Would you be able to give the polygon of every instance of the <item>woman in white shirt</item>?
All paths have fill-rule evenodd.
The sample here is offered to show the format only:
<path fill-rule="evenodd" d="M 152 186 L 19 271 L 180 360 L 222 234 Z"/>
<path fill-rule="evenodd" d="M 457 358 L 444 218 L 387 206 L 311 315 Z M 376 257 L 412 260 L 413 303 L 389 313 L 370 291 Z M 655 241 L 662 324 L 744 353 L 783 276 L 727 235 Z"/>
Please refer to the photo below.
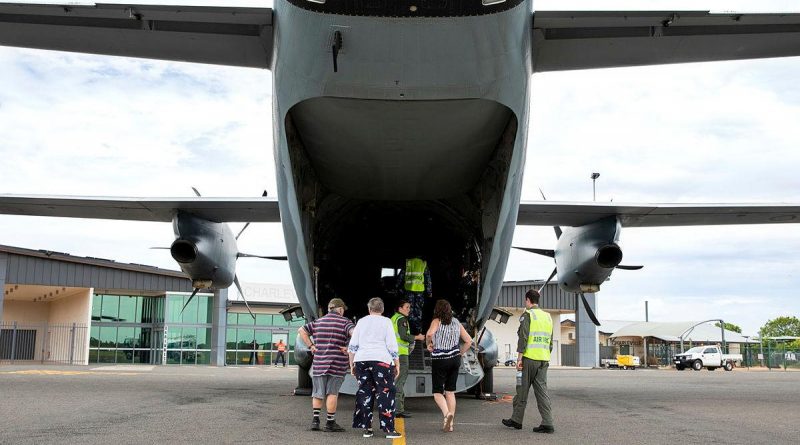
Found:
<path fill-rule="evenodd" d="M 443 431 L 452 433 L 456 405 L 455 390 L 463 355 L 468 351 L 472 343 L 472 339 L 463 326 L 453 315 L 451 305 L 444 299 L 436 301 L 432 323 L 426 335 L 427 348 L 431 352 L 432 364 L 432 388 L 434 400 L 444 416 L 443 425 Z M 462 340 L 463 344 L 459 345 Z"/>
<path fill-rule="evenodd" d="M 381 298 L 372 298 L 368 303 L 369 315 L 359 320 L 353 332 L 348 349 L 352 373 L 358 382 L 358 390 L 356 394 L 356 403 L 353 421 L 353 428 L 363 428 L 363 437 L 371 437 L 373 433 L 372 429 L 373 403 L 377 400 L 380 428 L 386 432 L 386 438 L 398 438 L 402 435 L 395 431 L 394 421 L 395 407 L 395 388 L 394 381 L 400 373 L 400 366 L 397 340 L 391 320 L 383 316 L 384 304 Z"/>

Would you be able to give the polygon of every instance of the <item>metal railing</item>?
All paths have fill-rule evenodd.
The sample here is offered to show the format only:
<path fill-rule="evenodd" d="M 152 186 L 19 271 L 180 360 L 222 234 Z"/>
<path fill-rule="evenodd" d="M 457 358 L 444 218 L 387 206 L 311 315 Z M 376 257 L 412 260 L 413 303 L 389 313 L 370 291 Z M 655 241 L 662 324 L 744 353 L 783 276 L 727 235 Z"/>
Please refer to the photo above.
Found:
<path fill-rule="evenodd" d="M 0 363 L 30 363 L 85 364 L 87 359 L 87 325 L 79 323 L 40 323 L 6 322 L 0 324 Z"/>

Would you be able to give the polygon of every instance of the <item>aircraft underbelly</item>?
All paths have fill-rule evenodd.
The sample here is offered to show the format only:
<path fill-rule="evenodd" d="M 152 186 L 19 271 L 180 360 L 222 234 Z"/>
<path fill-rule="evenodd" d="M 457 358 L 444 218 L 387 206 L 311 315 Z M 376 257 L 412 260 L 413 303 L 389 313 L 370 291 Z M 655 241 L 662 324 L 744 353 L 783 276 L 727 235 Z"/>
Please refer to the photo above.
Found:
<path fill-rule="evenodd" d="M 306 187 L 310 180 L 340 196 L 365 200 L 402 201 L 435 200 L 475 192 L 476 182 L 488 173 L 504 136 L 511 141 L 494 197 L 480 189 L 482 213 L 475 227 L 485 238 L 482 281 L 477 319 L 486 318 L 502 284 L 518 209 L 526 145 L 530 67 L 530 1 L 502 13 L 476 17 L 432 18 L 382 18 L 313 13 L 280 0 L 275 3 L 274 108 L 274 132 L 279 202 L 293 280 L 305 313 L 316 315 L 318 309 L 314 255 L 313 227 L 318 203 L 314 201 L 315 191 Z M 334 72 L 332 44 L 337 35 L 343 39 Z M 290 145 L 303 144 L 305 157 L 293 157 Z"/>

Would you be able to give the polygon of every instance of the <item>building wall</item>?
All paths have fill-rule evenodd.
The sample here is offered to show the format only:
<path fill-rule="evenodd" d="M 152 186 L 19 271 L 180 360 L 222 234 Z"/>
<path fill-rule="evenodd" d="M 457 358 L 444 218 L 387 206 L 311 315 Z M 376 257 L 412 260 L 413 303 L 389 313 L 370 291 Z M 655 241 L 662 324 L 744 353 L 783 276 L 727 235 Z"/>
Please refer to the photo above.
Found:
<path fill-rule="evenodd" d="M 3 317 L 3 323 L 10 323 L 15 322 L 24 323 L 43 323 L 48 320 L 50 307 L 52 303 L 10 300 L 6 300 L 4 304 Z"/>
<path fill-rule="evenodd" d="M 76 323 L 88 326 L 90 321 L 91 303 L 91 289 L 78 289 L 66 297 L 60 299 L 49 303 L 49 311 L 47 321 L 52 324 L 67 324 Z"/>
<path fill-rule="evenodd" d="M 567 345 L 571 345 L 575 344 L 575 335 L 576 331 L 574 323 L 561 323 L 560 333 L 562 341 L 562 344 Z"/>

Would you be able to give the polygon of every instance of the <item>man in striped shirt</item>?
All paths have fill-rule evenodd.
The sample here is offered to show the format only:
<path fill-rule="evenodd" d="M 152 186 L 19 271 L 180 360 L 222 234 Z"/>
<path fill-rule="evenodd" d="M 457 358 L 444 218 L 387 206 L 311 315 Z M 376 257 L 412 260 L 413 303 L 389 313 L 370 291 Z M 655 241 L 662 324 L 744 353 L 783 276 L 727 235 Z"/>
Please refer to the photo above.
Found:
<path fill-rule="evenodd" d="M 326 405 L 327 415 L 327 421 L 324 428 L 324 432 L 341 432 L 345 429 L 336 423 L 335 418 L 338 399 L 338 393 L 349 366 L 349 360 L 347 350 L 349 339 L 355 326 L 352 322 L 343 316 L 347 307 L 342 299 L 334 298 L 328 303 L 328 314 L 303 326 L 298 330 L 298 334 L 301 339 L 309 348 L 313 355 L 312 370 L 312 381 L 313 385 L 312 398 L 313 419 L 311 430 L 320 431 L 320 413 L 324 400 Z"/>

